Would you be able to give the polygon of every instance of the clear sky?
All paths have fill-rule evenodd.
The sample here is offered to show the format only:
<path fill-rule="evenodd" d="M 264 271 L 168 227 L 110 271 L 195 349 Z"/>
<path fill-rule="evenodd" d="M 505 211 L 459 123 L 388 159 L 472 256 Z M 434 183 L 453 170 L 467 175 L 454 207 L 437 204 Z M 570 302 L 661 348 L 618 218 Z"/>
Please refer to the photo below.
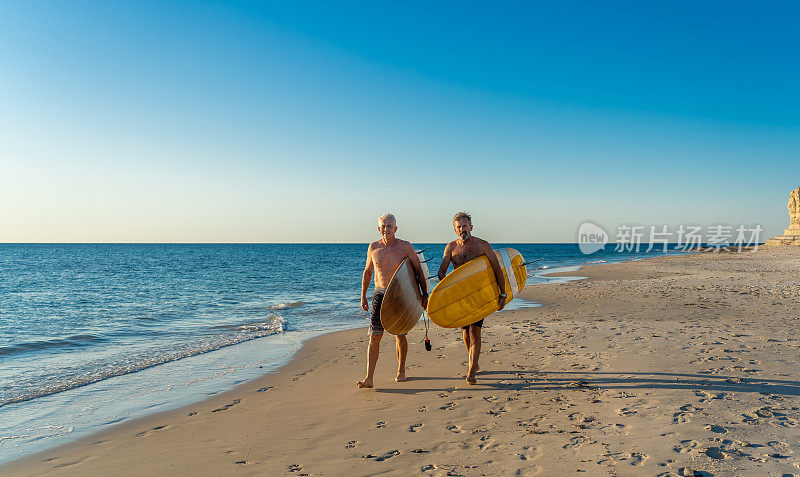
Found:
<path fill-rule="evenodd" d="M 494 242 L 573 242 L 578 225 L 587 218 L 612 230 L 619 224 L 762 224 L 771 237 L 788 225 L 787 194 L 800 185 L 800 7 L 796 2 L 263 2 L 64 1 L 0 1 L 0 242 L 364 242 L 376 239 L 375 217 L 389 210 L 399 218 L 399 236 L 416 242 L 453 240 L 450 217 L 461 208 L 473 212 L 475 234 Z"/>

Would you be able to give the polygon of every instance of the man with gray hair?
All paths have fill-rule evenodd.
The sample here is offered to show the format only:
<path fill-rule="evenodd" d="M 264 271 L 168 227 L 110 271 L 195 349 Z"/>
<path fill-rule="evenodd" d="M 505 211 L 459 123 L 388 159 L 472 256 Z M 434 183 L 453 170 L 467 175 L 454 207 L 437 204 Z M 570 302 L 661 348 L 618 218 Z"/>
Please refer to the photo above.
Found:
<path fill-rule="evenodd" d="M 358 388 L 372 388 L 374 373 L 379 353 L 380 343 L 384 330 L 380 320 L 380 309 L 386 288 L 395 272 L 402 263 L 404 259 L 408 258 L 414 270 L 417 280 L 422 292 L 422 307 L 427 308 L 428 294 L 426 278 L 423 273 L 419 259 L 411 243 L 395 237 L 397 226 L 395 217 L 391 214 L 387 213 L 378 218 L 378 229 L 381 239 L 370 244 L 368 249 L 365 269 L 362 276 L 361 303 L 362 310 L 369 311 L 366 294 L 374 272 L 375 282 L 369 336 L 367 373 L 365 379 L 356 383 Z M 405 369 L 405 364 L 408 346 L 406 336 L 396 336 L 396 349 L 398 361 L 398 370 L 395 382 L 403 382 L 407 380 Z"/>

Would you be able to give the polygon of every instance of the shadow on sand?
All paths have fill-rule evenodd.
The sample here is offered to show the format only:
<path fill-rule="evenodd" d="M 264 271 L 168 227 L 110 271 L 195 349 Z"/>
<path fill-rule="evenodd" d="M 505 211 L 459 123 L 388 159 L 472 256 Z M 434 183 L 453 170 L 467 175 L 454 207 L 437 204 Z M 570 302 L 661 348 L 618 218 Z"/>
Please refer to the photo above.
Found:
<path fill-rule="evenodd" d="M 646 390 L 650 389 L 699 390 L 738 393 L 755 393 L 791 396 L 800 396 L 800 381 L 699 374 L 628 372 L 587 372 L 583 371 L 567 372 L 514 371 L 482 371 L 478 373 L 478 384 L 474 386 L 467 385 L 463 377 L 431 377 L 419 376 L 409 377 L 408 382 L 441 380 L 444 387 L 375 389 L 379 393 L 414 394 L 447 390 L 454 386 L 475 391 L 519 391 L 592 389 Z"/>

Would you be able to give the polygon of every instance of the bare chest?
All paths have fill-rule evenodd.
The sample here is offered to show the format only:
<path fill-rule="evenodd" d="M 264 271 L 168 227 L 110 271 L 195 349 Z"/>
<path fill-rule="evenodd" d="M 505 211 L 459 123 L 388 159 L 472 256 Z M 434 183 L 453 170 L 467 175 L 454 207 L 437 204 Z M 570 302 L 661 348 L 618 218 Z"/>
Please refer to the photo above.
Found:
<path fill-rule="evenodd" d="M 456 245 L 452 252 L 452 260 L 455 267 L 458 267 L 478 257 L 483 254 L 482 250 L 478 247 L 471 244 L 469 245 Z"/>
<path fill-rule="evenodd" d="M 373 251 L 372 258 L 376 271 L 380 274 L 393 274 L 402 261 L 405 257 L 405 254 L 403 250 L 397 247 L 383 247 Z"/>

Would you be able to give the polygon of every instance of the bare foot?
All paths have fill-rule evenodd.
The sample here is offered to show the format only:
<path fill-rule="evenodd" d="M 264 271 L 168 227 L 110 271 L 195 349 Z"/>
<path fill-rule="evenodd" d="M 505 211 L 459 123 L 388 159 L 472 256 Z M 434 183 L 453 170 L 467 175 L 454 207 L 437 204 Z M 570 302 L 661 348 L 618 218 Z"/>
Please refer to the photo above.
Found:
<path fill-rule="evenodd" d="M 474 375 L 467 375 L 466 380 L 468 384 L 473 385 L 477 384 L 477 381 Z"/>
<path fill-rule="evenodd" d="M 404 372 L 399 372 L 395 379 L 396 382 L 406 382 L 407 380 L 407 378 L 405 372 L 403 371 Z"/>
<path fill-rule="evenodd" d="M 359 388 L 371 388 L 373 387 L 373 383 L 370 381 L 365 380 L 363 381 L 358 381 L 356 382 L 356 386 Z"/>

